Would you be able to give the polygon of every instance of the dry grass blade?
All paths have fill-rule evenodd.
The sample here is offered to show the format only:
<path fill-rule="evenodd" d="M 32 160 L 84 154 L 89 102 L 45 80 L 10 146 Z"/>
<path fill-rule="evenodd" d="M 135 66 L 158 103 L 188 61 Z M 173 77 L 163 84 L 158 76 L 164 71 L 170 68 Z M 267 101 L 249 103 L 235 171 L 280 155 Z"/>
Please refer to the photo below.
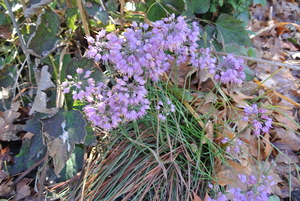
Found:
<path fill-rule="evenodd" d="M 134 139 L 135 134 L 133 133 L 126 137 L 119 137 L 116 144 L 106 155 L 103 160 L 98 163 L 91 164 L 91 165 L 85 186 L 86 191 L 84 196 L 86 200 L 104 200 L 106 201 L 119 199 L 124 200 L 192 200 L 192 191 L 201 194 L 198 187 L 203 185 L 200 175 L 199 167 L 192 165 L 185 160 L 187 155 L 191 154 L 184 143 L 181 138 L 173 139 L 174 136 L 171 136 L 172 144 L 176 144 L 176 147 L 171 147 L 166 144 L 161 145 L 158 150 L 154 150 L 158 139 L 152 134 L 156 132 L 152 129 L 146 129 L 147 131 L 140 134 L 138 139 Z M 189 160 L 193 160 L 188 156 Z M 194 160 L 193 164 L 197 164 Z"/>

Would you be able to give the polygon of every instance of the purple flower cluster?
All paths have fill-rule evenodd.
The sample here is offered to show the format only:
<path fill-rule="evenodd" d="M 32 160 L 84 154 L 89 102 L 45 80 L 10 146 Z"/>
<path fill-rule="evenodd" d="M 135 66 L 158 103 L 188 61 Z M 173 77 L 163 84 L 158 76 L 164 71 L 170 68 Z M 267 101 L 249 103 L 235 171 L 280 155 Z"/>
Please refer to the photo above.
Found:
<path fill-rule="evenodd" d="M 253 106 L 248 106 L 244 108 L 244 112 L 245 116 L 243 118 L 244 121 L 250 121 L 252 126 L 254 130 L 254 134 L 257 136 L 258 136 L 262 133 L 269 133 L 270 129 L 271 127 L 272 129 L 272 118 L 266 115 L 266 109 L 262 108 L 258 109 L 257 105 L 255 104 L 251 105 Z"/>
<path fill-rule="evenodd" d="M 272 180 L 272 176 L 267 177 L 263 175 L 261 177 L 261 182 L 259 182 L 255 176 L 251 175 L 247 178 L 246 175 L 238 175 L 241 181 L 242 182 L 248 185 L 249 187 L 247 191 L 243 191 L 239 188 L 231 188 L 229 191 L 232 196 L 232 201 L 267 201 L 268 199 L 268 195 L 271 191 L 271 186 L 275 185 L 276 183 Z"/>
<path fill-rule="evenodd" d="M 223 61 L 221 62 L 220 62 L 215 71 L 216 71 L 215 77 L 215 80 L 225 84 L 242 84 L 244 79 L 246 78 L 244 71 L 244 65 L 243 67 L 244 60 L 240 58 L 236 58 L 232 55 L 230 53 L 227 57 L 223 57 Z"/>
<path fill-rule="evenodd" d="M 170 114 L 170 112 L 175 112 L 175 107 L 169 99 L 166 99 L 168 100 L 164 103 L 163 101 L 158 101 L 156 106 L 156 110 L 157 109 L 159 113 L 158 115 L 158 119 L 162 120 L 160 121 L 165 121 L 167 116 L 171 115 Z"/>
<path fill-rule="evenodd" d="M 170 62 L 175 61 L 175 57 L 177 65 L 188 61 L 191 52 L 197 52 L 197 43 L 199 32 L 199 28 L 195 21 L 189 26 L 182 15 L 176 19 L 173 13 L 169 18 L 165 18 L 152 23 L 151 30 L 148 24 L 133 22 L 132 27 L 127 29 L 121 36 L 117 36 L 115 33 L 105 34 L 105 30 L 100 31 L 95 40 L 95 39 L 89 36 L 88 35 L 87 40 L 90 44 L 86 56 L 89 58 L 93 58 L 97 62 L 101 60 L 113 65 L 115 71 L 130 78 L 136 76 L 144 78 L 145 80 L 149 78 L 154 81 L 158 81 L 160 76 L 170 67 Z M 168 55 L 167 51 L 173 53 Z"/>
<path fill-rule="evenodd" d="M 196 22 L 188 24 L 184 17 L 180 16 L 177 19 L 173 13 L 170 17 L 153 22 L 151 26 L 145 23 L 139 23 L 133 22 L 132 27 L 127 29 L 121 34 L 111 33 L 107 34 L 105 30 L 101 30 L 95 37 L 87 36 L 87 40 L 89 44 L 86 57 L 94 59 L 94 61 L 104 63 L 111 75 L 115 77 L 117 84 L 111 88 L 106 87 L 103 83 L 97 83 L 91 78 L 89 78 L 90 72 L 84 76 L 88 81 L 74 80 L 71 76 L 67 76 L 69 80 L 62 84 L 64 94 L 70 92 L 70 87 L 75 86 L 76 90 L 72 93 L 75 100 L 86 101 L 89 103 L 84 109 L 89 120 L 95 125 L 108 130 L 114 128 L 125 119 L 128 120 L 135 120 L 142 117 L 149 108 L 149 102 L 146 98 L 148 92 L 145 87 L 145 84 L 149 79 L 155 82 L 159 81 L 161 75 L 167 71 L 173 65 L 180 65 L 184 63 L 190 64 L 196 68 L 203 69 L 207 69 L 208 73 L 221 75 L 220 80 L 225 83 L 226 73 L 234 72 L 239 79 L 243 77 L 241 72 L 242 68 L 241 61 L 231 56 L 226 57 L 224 62 L 216 68 L 216 59 L 212 57 L 209 49 L 199 48 L 197 42 L 200 30 Z M 166 117 L 166 113 L 160 113 L 158 117 L 163 121 Z M 77 69 L 78 74 L 84 73 L 82 69 Z M 237 82 L 230 79 L 226 82 Z M 171 110 L 174 110 L 173 106 L 169 104 Z"/>
<path fill-rule="evenodd" d="M 205 48 L 200 48 L 197 52 L 193 52 L 189 55 L 191 56 L 190 63 L 191 63 L 193 67 L 201 69 L 207 69 L 208 73 L 213 75 L 215 73 L 216 67 L 215 62 L 216 64 L 217 59 L 211 56 L 211 52 L 209 48 L 203 49 Z"/>
<path fill-rule="evenodd" d="M 114 33 L 106 34 L 105 30 L 100 31 L 95 38 L 88 36 L 87 40 L 90 44 L 86 53 L 87 58 L 92 58 L 97 62 L 105 62 L 107 66 L 112 67 L 110 70 L 121 78 L 116 79 L 117 84 L 111 89 L 100 83 L 96 84 L 90 78 L 88 82 L 88 87 L 82 89 L 82 82 L 68 82 L 63 84 L 65 93 L 69 92 L 70 86 L 76 86 L 80 91 L 73 94 L 74 99 L 84 100 L 91 103 L 83 108 L 87 117 L 93 124 L 107 130 L 117 127 L 120 122 L 124 119 L 129 120 L 135 120 L 142 117 L 149 108 L 149 102 L 146 98 L 147 92 L 144 85 L 149 78 L 154 82 L 158 81 L 160 76 L 170 67 L 170 63 L 174 62 L 178 65 L 187 61 L 188 63 L 191 52 L 197 52 L 197 43 L 199 32 L 199 28 L 194 21 L 190 26 L 181 15 L 176 20 L 174 13 L 169 17 L 152 23 L 152 28 L 147 24 L 133 22 L 132 27 L 127 29 L 121 36 Z M 158 119 L 165 120 L 168 114 L 167 110 L 174 112 L 176 107 L 168 100 L 166 104 L 158 104 L 162 112 L 158 115 Z"/>
<path fill-rule="evenodd" d="M 248 189 L 247 190 L 243 190 L 239 188 L 233 188 L 229 189 L 226 195 L 222 194 L 221 192 L 217 193 L 216 198 L 217 199 L 208 198 L 208 201 L 225 201 L 229 200 L 234 201 L 266 201 L 268 200 L 268 196 L 271 192 L 271 186 L 275 185 L 277 183 L 272 180 L 272 176 L 267 177 L 263 175 L 261 177 L 261 182 L 259 182 L 257 178 L 253 175 L 251 175 L 248 177 L 245 175 L 238 175 L 239 178 L 241 182 L 247 184 Z M 214 185 L 209 184 L 209 187 L 215 192 L 218 187 L 216 186 L 212 186 Z"/>
<path fill-rule="evenodd" d="M 240 152 L 240 147 L 243 143 L 243 141 L 242 141 L 238 138 L 236 138 L 230 141 L 230 139 L 226 137 L 224 137 L 221 141 L 222 145 L 223 144 L 229 143 L 229 146 L 226 147 L 226 152 L 230 152 L 232 147 L 233 147 L 233 150 L 238 153 Z"/>
<path fill-rule="evenodd" d="M 101 82 L 96 84 L 93 78 L 89 78 L 92 71 L 87 71 L 83 80 L 77 80 L 68 75 L 68 77 L 71 81 L 62 82 L 63 92 L 67 94 L 74 85 L 77 89 L 73 91 L 73 99 L 76 100 L 85 101 L 88 103 L 83 109 L 88 120 L 91 121 L 94 125 L 102 128 L 108 130 L 115 128 L 124 120 L 137 120 L 146 114 L 146 110 L 150 108 L 148 99 L 145 98 L 147 91 L 144 86 L 143 81 L 137 82 L 138 79 L 132 81 L 125 75 L 121 80 L 120 78 L 116 79 L 116 85 L 111 89 Z M 77 73 L 79 74 L 83 73 L 82 69 L 77 69 Z"/>

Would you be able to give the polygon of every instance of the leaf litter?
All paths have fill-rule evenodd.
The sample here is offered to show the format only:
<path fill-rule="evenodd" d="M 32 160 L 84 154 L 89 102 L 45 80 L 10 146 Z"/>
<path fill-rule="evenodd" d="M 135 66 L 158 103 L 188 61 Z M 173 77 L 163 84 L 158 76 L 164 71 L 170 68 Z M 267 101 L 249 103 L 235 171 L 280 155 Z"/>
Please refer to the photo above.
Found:
<path fill-rule="evenodd" d="M 299 107 L 287 100 L 292 100 L 299 103 L 299 86 L 295 72 L 288 69 L 283 69 L 274 74 L 278 69 L 274 67 L 257 63 L 255 70 L 256 74 L 263 86 L 251 80 L 245 87 L 235 89 L 226 87 L 221 89 L 229 100 L 224 102 L 224 95 L 213 91 L 213 85 L 209 78 L 200 73 L 197 78 L 193 78 L 190 66 L 184 66 L 177 71 L 179 80 L 172 74 L 171 79 L 177 86 L 196 89 L 211 91 L 204 96 L 196 97 L 191 105 L 200 117 L 209 114 L 211 118 L 206 125 L 207 137 L 211 142 L 215 142 L 222 147 L 230 146 L 230 143 L 220 143 L 221 138 L 227 137 L 232 141 L 239 137 L 243 143 L 238 148 L 242 151 L 238 154 L 232 150 L 228 155 L 224 154 L 224 161 L 215 161 L 215 179 L 219 185 L 228 187 L 237 186 L 243 189 L 248 188 L 241 182 L 236 182 L 238 180 L 237 174 L 254 175 L 258 177 L 263 165 L 263 170 L 273 177 L 274 181 L 279 185 L 272 187 L 272 193 L 283 198 L 290 197 L 287 180 L 291 182 L 293 189 L 300 189 L 300 184 L 298 175 L 300 143 L 299 131 Z M 299 16 L 300 11 L 297 2 L 280 2 L 275 1 L 264 7 L 258 6 L 252 10 L 252 14 L 255 18 L 249 26 L 255 33 L 267 27 L 268 29 L 253 38 L 254 43 L 259 55 L 264 59 L 288 62 L 292 59 L 295 63 L 292 51 L 299 51 L 297 45 L 286 40 L 287 36 L 293 38 L 295 33 L 285 26 L 290 25 L 298 30 L 296 24 L 283 22 L 295 20 L 295 15 Z M 55 86 L 50 78 L 48 67 L 44 66 L 41 70 L 40 77 L 37 77 L 38 83 L 37 95 L 30 112 L 35 111 L 51 115 L 39 118 L 41 135 L 44 144 L 48 147 L 49 155 L 53 157 L 54 171 L 57 177 L 70 157 L 75 145 L 83 143 L 86 133 L 75 131 L 68 127 L 62 111 L 57 111 L 54 107 L 49 109 L 45 106 L 47 97 L 44 91 Z M 265 135 L 260 139 L 252 135 L 247 123 L 240 119 L 235 119 L 245 107 L 250 106 L 243 100 L 252 101 L 262 96 L 262 103 L 265 107 L 276 108 L 268 111 L 270 116 L 274 117 L 276 124 L 270 133 Z M 10 109 L 0 113 L 0 137 L 2 141 L 12 141 L 21 140 L 26 141 L 37 134 L 30 136 L 26 135 L 22 137 L 17 135 L 23 130 L 23 125 L 14 123 L 19 116 L 20 102 L 14 102 Z M 30 179 L 24 178 L 18 182 L 15 187 L 2 167 L 0 178 L 0 188 L 1 196 L 16 195 L 15 199 L 20 200 L 31 195 Z M 153 156 L 153 164 L 149 164 L 141 169 L 134 169 L 140 174 L 147 168 L 153 168 L 144 179 L 133 184 L 133 179 L 141 179 L 133 175 L 132 180 L 127 180 L 127 185 L 133 186 L 128 195 L 134 195 L 140 184 L 149 182 L 148 186 L 162 178 L 162 167 L 156 164 Z M 105 165 L 124 152 L 134 155 L 133 151 L 126 148 L 128 141 L 122 143 L 110 151 L 103 167 L 98 174 L 110 167 Z M 186 155 L 184 148 L 162 154 L 161 160 L 165 162 L 171 161 L 179 155 Z M 104 181 L 98 194 L 108 194 L 108 190 L 106 184 L 120 178 L 116 175 L 107 175 L 108 179 Z M 124 170 L 125 174 L 129 174 L 143 158 L 139 157 L 136 161 L 132 161 Z M 213 128 L 214 124 L 226 124 L 222 131 Z M 175 167 L 173 173 L 180 177 L 182 173 Z M 85 120 L 79 119 L 82 129 L 86 126 Z M 199 196 L 193 193 L 194 200 L 202 200 Z M 268 18 L 268 16 L 283 21 L 279 22 Z M 69 119 L 69 123 L 74 124 L 74 119 Z M 70 140 L 71 135 L 79 137 Z M 282 93 L 286 100 L 277 94 Z M 53 124 L 61 126 L 54 129 Z M 121 165 L 126 165 L 125 159 Z M 179 181 L 184 185 L 184 179 Z M 1 147 L 4 154 L 6 149 Z M 151 132 L 144 134 L 151 136 Z M 274 10 L 270 11 L 270 5 Z M 70 116 L 76 116 L 75 112 Z M 232 108 L 241 109 L 237 111 Z M 269 20 L 269 24 L 264 22 Z M 236 131 L 239 135 L 235 135 Z"/>

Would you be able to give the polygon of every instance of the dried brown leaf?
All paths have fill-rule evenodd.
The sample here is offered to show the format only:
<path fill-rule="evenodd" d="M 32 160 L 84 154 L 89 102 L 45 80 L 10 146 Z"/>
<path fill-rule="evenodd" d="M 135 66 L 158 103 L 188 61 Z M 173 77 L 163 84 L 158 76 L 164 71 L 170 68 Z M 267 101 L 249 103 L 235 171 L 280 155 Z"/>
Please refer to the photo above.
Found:
<path fill-rule="evenodd" d="M 213 141 L 213 133 L 214 135 L 213 127 L 213 123 L 210 121 L 209 120 L 205 126 L 206 135 L 205 136 L 211 141 Z"/>
<path fill-rule="evenodd" d="M 16 192 L 17 194 L 15 198 L 16 201 L 20 200 L 30 195 L 30 186 L 29 188 L 28 184 L 31 180 L 32 179 L 24 178 L 19 182 L 17 183 L 16 188 Z"/>
<path fill-rule="evenodd" d="M 280 139 L 272 143 L 280 149 L 287 149 L 288 146 L 288 149 L 295 152 L 300 150 L 300 136 L 296 134 L 293 131 L 288 129 L 287 131 L 286 129 L 279 127 L 275 127 L 276 135 Z"/>
<path fill-rule="evenodd" d="M 13 188 L 12 185 L 13 187 L 13 182 L 11 181 L 7 182 L 4 182 L 0 184 L 0 196 L 2 197 L 6 197 L 12 194 L 13 194 L 14 190 L 13 192 Z"/>
<path fill-rule="evenodd" d="M 35 97 L 33 105 L 29 113 L 29 115 L 33 114 L 35 111 L 48 114 L 53 114 L 57 113 L 58 110 L 55 108 L 49 108 L 51 109 L 46 108 L 47 96 L 47 94 L 43 91 L 52 87 L 56 87 L 55 86 L 51 80 L 51 75 L 48 71 L 48 66 L 46 65 L 42 67 L 42 69 L 39 76 L 37 72 L 37 74 L 36 78 L 38 82 L 38 86 L 37 93 Z"/>
<path fill-rule="evenodd" d="M 202 201 L 202 200 L 194 191 L 193 194 L 194 200 L 192 201 Z"/>
<path fill-rule="evenodd" d="M 265 133 L 264 136 L 263 140 L 262 138 L 262 143 L 264 146 L 263 160 L 264 159 L 266 159 L 272 152 L 273 148 L 271 144 L 270 143 L 270 135 L 269 133 Z"/>
<path fill-rule="evenodd" d="M 3 114 L 3 117 L 0 117 L 0 139 L 4 141 L 12 141 L 19 140 L 19 137 L 16 136 L 17 133 L 23 129 L 23 125 L 17 124 L 13 124 L 13 122 L 21 115 L 19 114 L 21 113 L 17 112 L 20 106 L 20 103 L 17 101 L 12 104 L 10 109 L 5 111 Z"/>

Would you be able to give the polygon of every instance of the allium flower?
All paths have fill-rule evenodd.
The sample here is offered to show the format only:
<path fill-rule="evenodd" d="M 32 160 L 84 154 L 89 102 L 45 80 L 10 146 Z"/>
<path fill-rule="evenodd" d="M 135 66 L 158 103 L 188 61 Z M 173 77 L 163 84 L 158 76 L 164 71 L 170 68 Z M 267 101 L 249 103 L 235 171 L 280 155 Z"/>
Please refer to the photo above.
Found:
<path fill-rule="evenodd" d="M 238 188 L 230 188 L 227 193 L 226 195 L 225 195 L 220 192 L 216 193 L 215 191 L 219 189 L 218 188 L 217 186 L 209 185 L 210 189 L 214 192 L 216 199 L 209 198 L 208 200 L 215 201 L 223 200 L 242 201 L 266 201 L 268 200 L 268 196 L 271 191 L 271 186 L 275 185 L 277 183 L 273 181 L 271 175 L 266 178 L 263 174 L 261 177 L 262 182 L 260 184 L 254 175 L 250 175 L 247 179 L 247 175 L 238 175 L 238 176 L 242 183 L 243 183 L 247 184 L 248 188 L 249 189 L 243 190 L 241 189 L 237 187 Z"/>
<path fill-rule="evenodd" d="M 220 63 L 217 67 L 216 71 L 215 80 L 225 84 L 242 84 L 242 83 L 246 76 L 244 72 L 244 65 L 243 67 L 244 60 L 240 58 L 236 58 L 232 56 L 234 55 L 229 54 L 227 57 L 223 57 L 223 62 L 220 62 Z"/>
<path fill-rule="evenodd" d="M 163 120 L 161 121 L 165 121 L 167 116 L 171 115 L 170 114 L 170 112 L 175 112 L 175 107 L 169 99 L 165 99 L 164 101 L 157 101 L 157 104 L 155 108 L 157 109 L 159 113 L 158 115 L 158 119 Z"/>
<path fill-rule="evenodd" d="M 82 80 L 78 80 L 68 81 L 62 83 L 63 91 L 65 93 L 69 93 L 70 87 L 75 86 L 75 91 L 73 91 L 73 99 L 83 101 L 90 103 L 83 108 L 86 115 L 87 119 L 93 123 L 94 125 L 102 128 L 108 130 L 115 128 L 123 121 L 128 120 L 133 121 L 138 119 L 145 115 L 149 107 L 150 102 L 146 99 L 147 91 L 143 85 L 138 82 L 132 81 L 125 76 L 123 79 L 116 79 L 117 84 L 111 89 L 106 86 L 100 82 L 96 83 L 93 78 L 88 78 L 92 72 L 88 70 Z M 80 74 L 80 73 L 84 73 L 82 69 L 77 69 L 76 72 Z M 68 78 L 73 78 L 69 75 Z"/>
<path fill-rule="evenodd" d="M 244 108 L 244 112 L 245 116 L 242 119 L 245 121 L 250 121 L 255 135 L 258 136 L 262 133 L 269 133 L 269 132 L 272 127 L 272 119 L 268 116 L 266 114 L 266 109 L 262 108 L 258 109 L 257 105 L 255 104 L 251 105 L 253 106 L 248 106 Z"/>

